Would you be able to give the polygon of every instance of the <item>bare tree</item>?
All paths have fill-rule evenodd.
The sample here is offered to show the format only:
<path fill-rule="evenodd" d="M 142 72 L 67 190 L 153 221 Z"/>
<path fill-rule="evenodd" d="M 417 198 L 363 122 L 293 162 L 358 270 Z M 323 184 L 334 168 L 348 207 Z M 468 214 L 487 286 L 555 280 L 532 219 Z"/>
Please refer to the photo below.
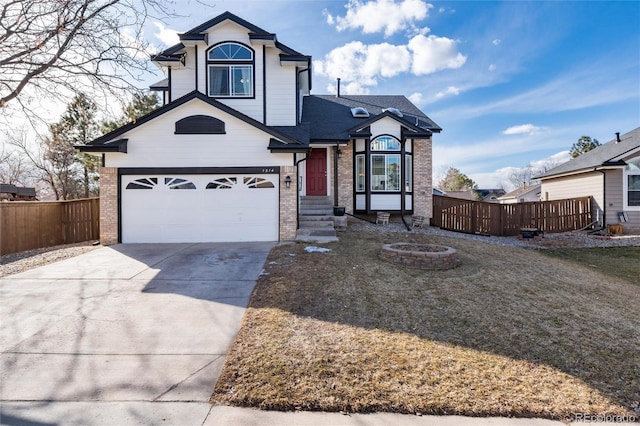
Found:
<path fill-rule="evenodd" d="M 33 171 L 30 164 L 23 155 L 16 151 L 11 151 L 4 149 L 0 154 L 0 183 L 11 184 L 21 186 L 31 186 Z"/>
<path fill-rule="evenodd" d="M 52 164 L 48 161 L 46 153 L 46 146 L 42 140 L 38 143 L 34 144 L 30 143 L 28 133 L 24 129 L 20 131 L 8 132 L 4 134 L 9 145 L 13 146 L 19 156 L 20 156 L 32 166 L 31 177 L 37 182 L 42 182 L 53 191 L 56 199 L 61 199 L 61 193 L 60 186 L 58 183 L 58 178 Z"/>
<path fill-rule="evenodd" d="M 145 22 L 155 14 L 161 17 L 173 16 L 167 10 L 167 0 L 3 0 L 0 6 L 0 109 L 15 102 L 20 109 L 29 111 L 29 100 L 34 97 L 67 101 L 68 94 L 80 91 L 93 92 L 99 90 L 106 94 L 138 93 L 134 83 L 146 72 L 151 70 L 147 46 L 141 35 Z"/>

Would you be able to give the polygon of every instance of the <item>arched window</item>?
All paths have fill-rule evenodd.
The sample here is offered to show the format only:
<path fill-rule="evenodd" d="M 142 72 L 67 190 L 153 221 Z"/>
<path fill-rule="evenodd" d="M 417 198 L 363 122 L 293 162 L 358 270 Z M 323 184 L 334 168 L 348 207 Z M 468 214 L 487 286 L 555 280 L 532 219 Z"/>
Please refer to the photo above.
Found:
<path fill-rule="evenodd" d="M 374 191 L 396 192 L 401 190 L 400 185 L 401 157 L 398 151 L 400 151 L 400 142 L 392 136 L 378 136 L 370 142 L 371 159 L 371 190 Z"/>
<path fill-rule="evenodd" d="M 215 46 L 207 52 L 208 84 L 208 95 L 214 97 L 253 97 L 254 90 L 253 86 L 254 62 L 254 55 L 253 50 L 241 44 L 233 42 L 226 42 Z"/>

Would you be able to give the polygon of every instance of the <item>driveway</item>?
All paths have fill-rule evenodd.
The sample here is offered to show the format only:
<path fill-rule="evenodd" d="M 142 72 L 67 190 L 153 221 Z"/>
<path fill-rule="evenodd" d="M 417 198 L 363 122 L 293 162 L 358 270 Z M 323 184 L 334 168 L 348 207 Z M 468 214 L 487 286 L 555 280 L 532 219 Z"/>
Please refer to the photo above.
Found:
<path fill-rule="evenodd" d="M 208 400 L 222 368 L 225 356 L 238 330 L 251 293 L 273 243 L 129 244 L 101 248 L 80 256 L 11 276 L 0 280 L 0 424 L 52 424 L 35 422 L 53 403 L 57 408 L 46 417 L 55 423 L 109 423 L 109 419 L 84 418 L 89 402 L 100 402 L 119 410 L 128 410 L 126 419 L 159 424 L 174 415 L 185 424 L 202 424 L 210 409 Z M 168 404 L 136 405 L 136 402 L 164 402 Z"/>

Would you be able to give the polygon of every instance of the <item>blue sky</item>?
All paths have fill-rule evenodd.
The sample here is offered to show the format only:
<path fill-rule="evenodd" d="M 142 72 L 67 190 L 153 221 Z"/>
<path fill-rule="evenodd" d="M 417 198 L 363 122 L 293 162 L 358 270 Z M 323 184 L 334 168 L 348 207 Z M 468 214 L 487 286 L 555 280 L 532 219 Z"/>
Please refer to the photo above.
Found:
<path fill-rule="evenodd" d="M 616 132 L 624 133 L 640 126 L 640 1 L 589 1 L 519 2 L 390 0 L 354 1 L 259 1 L 219 0 L 209 7 L 197 0 L 179 1 L 181 17 L 148 26 L 147 40 L 159 49 L 169 46 L 175 39 L 175 32 L 183 32 L 225 11 L 229 11 L 277 35 L 279 41 L 313 58 L 313 94 L 335 93 L 335 77 L 342 78 L 342 94 L 404 94 L 445 130 L 434 136 L 434 174 L 436 178 L 449 166 L 457 167 L 484 188 L 506 185 L 510 189 L 509 174 L 527 165 L 567 161 L 569 148 L 580 136 L 587 135 L 604 143 L 614 138 Z M 153 83 L 159 76 L 150 76 L 148 82 Z"/>

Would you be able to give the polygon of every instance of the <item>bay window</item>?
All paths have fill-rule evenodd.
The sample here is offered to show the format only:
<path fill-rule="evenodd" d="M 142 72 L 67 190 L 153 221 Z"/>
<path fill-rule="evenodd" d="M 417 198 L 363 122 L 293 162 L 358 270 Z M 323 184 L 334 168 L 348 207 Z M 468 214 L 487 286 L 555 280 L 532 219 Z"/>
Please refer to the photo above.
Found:
<path fill-rule="evenodd" d="M 402 207 L 401 196 L 403 189 L 406 195 L 404 207 L 408 211 L 412 210 L 413 203 L 412 199 L 413 183 L 413 157 L 410 151 L 412 141 L 407 141 L 407 150 L 403 154 L 401 142 L 391 135 L 381 135 L 363 143 L 356 143 L 356 150 L 354 158 L 354 185 L 356 210 L 369 212 L 380 211 L 399 211 Z"/>

